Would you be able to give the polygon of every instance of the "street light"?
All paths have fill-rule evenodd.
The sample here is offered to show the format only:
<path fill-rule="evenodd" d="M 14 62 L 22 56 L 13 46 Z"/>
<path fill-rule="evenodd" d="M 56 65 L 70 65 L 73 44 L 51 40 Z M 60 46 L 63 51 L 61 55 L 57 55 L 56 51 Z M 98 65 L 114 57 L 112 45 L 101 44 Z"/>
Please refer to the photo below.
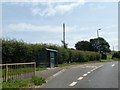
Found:
<path fill-rule="evenodd" d="M 101 30 L 101 28 L 97 30 L 97 36 L 99 39 L 99 30 Z"/>
<path fill-rule="evenodd" d="M 100 50 L 100 46 L 99 35 L 99 30 L 101 30 L 101 29 L 100 27 L 97 31 L 98 43 L 98 47 L 99 51 L 98 49 L 99 54 L 101 53 Z M 100 59 L 101 59 L 101 55 L 100 54 Z"/>

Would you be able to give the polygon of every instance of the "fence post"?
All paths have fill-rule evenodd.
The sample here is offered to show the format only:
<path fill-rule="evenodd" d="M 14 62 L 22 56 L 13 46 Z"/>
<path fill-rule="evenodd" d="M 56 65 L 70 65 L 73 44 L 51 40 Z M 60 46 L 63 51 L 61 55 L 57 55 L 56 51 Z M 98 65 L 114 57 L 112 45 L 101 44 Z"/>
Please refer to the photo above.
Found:
<path fill-rule="evenodd" d="M 34 77 L 36 74 L 36 61 L 34 64 L 35 71 L 34 72 Z"/>
<path fill-rule="evenodd" d="M 5 78 L 6 76 L 5 81 L 9 80 L 8 79 L 8 65 L 6 65 L 6 73 Z"/>

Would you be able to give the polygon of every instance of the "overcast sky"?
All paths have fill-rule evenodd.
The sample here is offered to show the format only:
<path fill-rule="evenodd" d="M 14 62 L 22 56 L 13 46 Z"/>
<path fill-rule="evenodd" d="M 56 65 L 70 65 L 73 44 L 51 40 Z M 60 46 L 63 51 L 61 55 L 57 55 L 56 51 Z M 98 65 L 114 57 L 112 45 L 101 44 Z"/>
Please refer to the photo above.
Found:
<path fill-rule="evenodd" d="M 113 44 L 116 51 L 118 48 L 118 3 L 116 2 L 87 2 L 84 0 L 81 1 L 83 2 L 26 2 L 18 3 L 14 2 L 10 3 L 6 2 L 2 3 L 2 36 L 6 38 L 16 38 L 17 40 L 21 40 L 21 39 L 26 42 L 37 43 L 48 43 L 62 45 L 61 41 L 62 39 L 62 24 L 65 23 L 66 25 L 66 42 L 68 43 L 68 47 L 73 48 L 74 48 L 76 42 L 78 41 L 85 40 L 89 41 L 89 39 L 98 37 L 97 36 L 97 31 L 100 27 L 101 28 L 101 32 L 100 30 L 99 33 L 100 37 L 103 37 L 110 45 L 112 50 L 113 48 Z"/>

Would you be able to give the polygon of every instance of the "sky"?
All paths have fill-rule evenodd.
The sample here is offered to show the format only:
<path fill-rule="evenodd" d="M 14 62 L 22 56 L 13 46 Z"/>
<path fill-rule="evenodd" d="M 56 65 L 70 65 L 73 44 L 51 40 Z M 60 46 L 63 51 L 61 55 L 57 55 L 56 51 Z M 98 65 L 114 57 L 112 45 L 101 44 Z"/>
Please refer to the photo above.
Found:
<path fill-rule="evenodd" d="M 111 50 L 113 50 L 113 45 L 115 50 L 118 50 L 118 3 L 116 2 L 88 2 L 84 0 L 79 1 L 75 0 L 74 2 L 68 2 L 70 1 L 64 2 L 2 2 L 1 6 L 2 10 L 2 37 L 6 38 L 10 38 L 12 39 L 14 38 L 18 40 L 22 40 L 26 42 L 35 43 L 44 43 L 62 45 L 61 41 L 62 39 L 62 24 L 65 23 L 66 29 L 66 43 L 68 43 L 68 47 L 70 48 L 74 48 L 75 44 L 79 41 L 86 40 L 88 41 L 93 38 L 97 38 L 97 31 L 100 27 L 102 31 L 99 31 L 99 36 L 104 38 L 110 45 Z"/>

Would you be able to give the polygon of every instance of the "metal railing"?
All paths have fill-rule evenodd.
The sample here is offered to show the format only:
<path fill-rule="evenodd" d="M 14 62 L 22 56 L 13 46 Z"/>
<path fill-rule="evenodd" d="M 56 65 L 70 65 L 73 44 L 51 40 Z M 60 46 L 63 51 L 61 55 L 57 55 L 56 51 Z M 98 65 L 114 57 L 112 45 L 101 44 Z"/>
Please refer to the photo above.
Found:
<path fill-rule="evenodd" d="M 2 68 L 0 72 L 1 74 L 2 72 L 2 81 L 13 80 L 14 80 L 18 79 L 16 80 L 20 79 L 18 80 L 23 79 L 27 79 L 33 77 L 31 76 L 35 76 L 36 62 L 32 62 L 28 63 L 19 63 L 5 64 L 0 64 L 1 69 Z"/>

